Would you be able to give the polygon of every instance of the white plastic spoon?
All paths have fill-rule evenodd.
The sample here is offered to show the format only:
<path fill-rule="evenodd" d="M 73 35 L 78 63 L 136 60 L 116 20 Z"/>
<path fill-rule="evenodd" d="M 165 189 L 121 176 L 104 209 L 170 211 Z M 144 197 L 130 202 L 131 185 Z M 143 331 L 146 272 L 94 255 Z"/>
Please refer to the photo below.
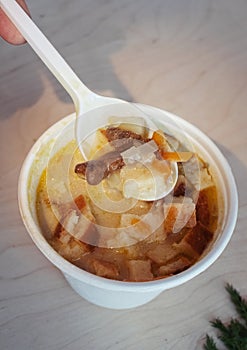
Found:
<path fill-rule="evenodd" d="M 115 98 L 104 97 L 94 93 L 86 87 L 69 66 L 31 19 L 15 0 L 0 0 L 1 7 L 33 49 L 67 91 L 73 100 L 77 117 L 76 130 L 76 138 L 81 150 L 86 160 L 89 155 L 88 148 L 83 146 L 83 141 L 96 130 L 109 124 L 109 117 L 114 116 L 123 118 L 136 116 L 145 119 L 148 127 L 153 130 L 158 129 L 149 118 L 134 104 Z M 153 200 L 162 198 L 172 191 L 177 179 L 177 164 L 171 161 L 171 168 L 173 175 L 173 180 L 166 183 L 164 187 L 154 181 L 155 188 L 152 195 L 147 194 L 145 199 L 142 195 L 141 200 Z"/>

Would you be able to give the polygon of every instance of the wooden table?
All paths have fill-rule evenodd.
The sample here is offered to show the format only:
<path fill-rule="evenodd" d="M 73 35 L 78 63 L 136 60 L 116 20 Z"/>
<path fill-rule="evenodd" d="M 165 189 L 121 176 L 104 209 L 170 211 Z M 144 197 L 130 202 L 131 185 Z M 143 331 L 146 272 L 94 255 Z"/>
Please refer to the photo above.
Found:
<path fill-rule="evenodd" d="M 181 116 L 198 127 L 213 139 L 228 160 L 234 172 L 239 192 L 239 212 L 237 225 L 231 241 L 222 255 L 207 271 L 193 280 L 173 290 L 166 291 L 149 304 L 133 310 L 115 311 L 101 308 L 90 304 L 81 298 L 69 287 L 59 271 L 42 255 L 32 242 L 23 225 L 18 211 L 17 194 L 17 184 L 20 168 L 29 149 L 44 130 L 56 121 L 71 112 L 74 108 L 68 95 L 27 45 L 16 47 L 0 41 L 0 94 L 1 196 L 0 275 L 0 348 L 4 350 L 22 350 L 127 349 L 131 350 L 146 349 L 201 349 L 206 333 L 215 334 L 208 321 L 217 316 L 227 320 L 235 314 L 224 289 L 225 282 L 231 282 L 245 297 L 247 293 L 247 197 L 246 193 L 247 171 L 247 140 L 246 133 L 247 121 L 247 2 L 243 0 L 194 1 L 164 0 L 109 1 L 103 0 L 42 1 L 30 0 L 29 5 L 34 20 L 46 34 L 89 88 L 100 93 L 157 106 Z"/>

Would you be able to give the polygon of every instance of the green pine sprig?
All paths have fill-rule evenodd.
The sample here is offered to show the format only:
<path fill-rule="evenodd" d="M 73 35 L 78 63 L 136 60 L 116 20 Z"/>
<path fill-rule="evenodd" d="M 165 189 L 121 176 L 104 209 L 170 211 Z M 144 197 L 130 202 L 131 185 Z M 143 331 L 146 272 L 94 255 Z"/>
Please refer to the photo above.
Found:
<path fill-rule="evenodd" d="M 218 318 L 217 318 L 211 322 L 211 325 L 219 331 L 218 339 L 220 339 L 227 349 L 232 350 L 247 350 L 247 301 L 242 298 L 239 293 L 235 288 L 228 283 L 225 288 L 229 295 L 231 301 L 234 305 L 237 312 L 241 320 L 234 318 L 232 318 L 229 324 L 225 324 Z M 204 350 L 219 350 L 216 345 L 214 339 L 208 335 L 206 335 L 206 342 L 204 345 Z"/>
<path fill-rule="evenodd" d="M 226 284 L 226 289 L 230 296 L 231 300 L 235 307 L 240 317 L 244 320 L 246 325 L 247 325 L 247 300 L 245 300 L 240 296 L 239 292 L 235 289 L 229 284 Z"/>
<path fill-rule="evenodd" d="M 214 340 L 214 339 L 207 334 L 206 337 L 206 342 L 204 346 L 204 349 L 207 350 L 218 350 L 218 349 Z"/>

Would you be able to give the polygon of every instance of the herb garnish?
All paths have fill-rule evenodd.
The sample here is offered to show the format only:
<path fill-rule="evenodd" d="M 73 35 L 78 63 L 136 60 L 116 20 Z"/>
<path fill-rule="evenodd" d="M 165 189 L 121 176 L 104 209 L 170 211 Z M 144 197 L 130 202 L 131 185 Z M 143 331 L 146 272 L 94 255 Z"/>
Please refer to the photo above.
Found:
<path fill-rule="evenodd" d="M 236 319 L 232 318 L 229 324 L 225 324 L 218 318 L 212 321 L 211 320 L 211 325 L 219 331 L 218 337 L 222 342 L 225 345 L 226 349 L 233 350 L 247 350 L 247 300 L 244 300 L 240 295 L 238 291 L 229 284 L 226 284 L 226 291 L 229 293 L 231 301 L 234 305 L 237 312 L 241 320 Z M 208 335 L 206 335 L 206 342 L 204 345 L 204 350 L 219 350 L 216 345 L 214 339 Z"/>

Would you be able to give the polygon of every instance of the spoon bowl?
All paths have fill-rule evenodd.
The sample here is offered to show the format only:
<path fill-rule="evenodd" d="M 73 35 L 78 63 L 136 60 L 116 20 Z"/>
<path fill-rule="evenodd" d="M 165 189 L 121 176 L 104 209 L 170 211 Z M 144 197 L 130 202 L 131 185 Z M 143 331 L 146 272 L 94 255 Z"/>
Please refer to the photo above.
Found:
<path fill-rule="evenodd" d="M 99 107 L 96 107 L 84 113 L 83 116 L 76 119 L 76 138 L 82 154 L 83 154 L 85 159 L 92 159 L 92 147 L 96 142 L 97 136 L 96 132 L 97 130 L 106 128 L 116 124 L 125 123 L 129 125 L 133 124 L 134 127 L 143 127 L 144 124 L 147 129 L 149 136 L 152 137 L 153 132 L 158 129 L 153 121 L 151 116 L 147 115 L 137 103 L 130 103 L 123 101 L 106 104 Z M 171 177 L 172 181 L 166 181 L 164 176 L 156 173 L 150 166 L 148 172 L 151 178 L 147 179 L 143 184 L 143 179 L 134 178 L 129 180 L 122 187 L 127 189 L 125 192 L 128 199 L 127 192 L 131 193 L 130 197 L 146 201 L 152 201 L 161 199 L 170 193 L 173 189 L 176 183 L 178 176 L 178 167 L 176 162 L 169 162 L 169 166 L 171 170 Z M 145 159 L 143 159 L 142 164 L 145 169 L 146 169 Z"/>

